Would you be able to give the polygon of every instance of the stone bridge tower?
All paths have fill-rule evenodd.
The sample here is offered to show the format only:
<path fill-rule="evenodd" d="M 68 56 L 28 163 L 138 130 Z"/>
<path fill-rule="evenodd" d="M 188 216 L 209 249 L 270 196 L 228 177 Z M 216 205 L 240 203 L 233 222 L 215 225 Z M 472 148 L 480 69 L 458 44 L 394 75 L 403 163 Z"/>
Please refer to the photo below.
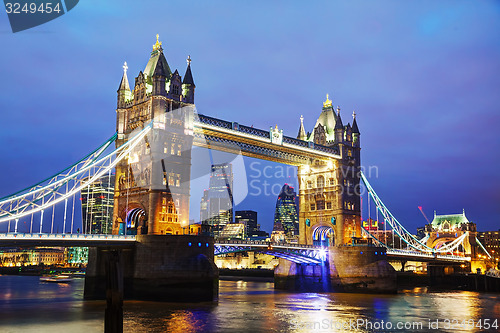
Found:
<path fill-rule="evenodd" d="M 452 242 L 457 238 L 467 233 L 468 234 L 456 252 L 463 252 L 474 259 L 480 251 L 479 249 L 479 245 L 476 240 L 477 236 L 477 231 L 476 224 L 468 220 L 465 214 L 465 210 L 460 214 L 438 215 L 434 212 L 434 218 L 431 223 L 425 226 L 425 231 L 428 236 L 426 245 L 432 248 L 440 249 L 440 247 Z"/>
<path fill-rule="evenodd" d="M 327 94 L 327 98 L 323 105 L 322 111 L 311 133 L 305 133 L 302 116 L 299 132 L 298 139 L 309 141 L 311 145 L 320 145 L 337 148 L 341 159 L 332 159 L 326 162 L 317 160 L 312 160 L 309 164 L 299 166 L 298 170 L 299 186 L 299 231 L 301 244 L 314 244 L 318 245 L 339 246 L 353 242 L 353 237 L 361 237 L 360 172 L 360 136 L 355 113 L 353 113 L 353 123 L 343 126 L 339 106 L 335 112 Z"/>
<path fill-rule="evenodd" d="M 191 159 L 192 131 L 192 114 L 194 107 L 194 96 L 195 84 L 192 76 L 189 57 L 186 71 L 183 80 L 176 69 L 173 73 L 163 52 L 162 43 L 157 38 L 144 71 L 139 72 L 131 91 L 127 76 L 127 66 L 125 62 L 123 76 L 118 90 L 117 111 L 117 147 L 123 144 L 140 129 L 154 119 L 154 129 L 128 158 L 118 163 L 116 167 L 116 175 L 113 222 L 113 233 L 142 234 L 181 234 L 189 221 L 189 187 Z"/>

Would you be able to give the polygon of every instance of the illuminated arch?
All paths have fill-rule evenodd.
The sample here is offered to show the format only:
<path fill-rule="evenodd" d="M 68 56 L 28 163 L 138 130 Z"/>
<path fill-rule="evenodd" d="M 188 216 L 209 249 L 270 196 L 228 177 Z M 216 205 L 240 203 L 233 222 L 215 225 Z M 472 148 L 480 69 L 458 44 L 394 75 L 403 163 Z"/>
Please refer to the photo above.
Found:
<path fill-rule="evenodd" d="M 313 240 L 313 244 L 319 246 L 334 246 L 334 230 L 329 226 L 317 226 L 313 231 L 312 236 Z"/>
<path fill-rule="evenodd" d="M 126 225 L 127 229 L 136 229 L 137 227 L 141 226 L 143 222 L 147 220 L 145 211 L 141 208 L 134 208 L 127 213 L 126 220 Z"/>

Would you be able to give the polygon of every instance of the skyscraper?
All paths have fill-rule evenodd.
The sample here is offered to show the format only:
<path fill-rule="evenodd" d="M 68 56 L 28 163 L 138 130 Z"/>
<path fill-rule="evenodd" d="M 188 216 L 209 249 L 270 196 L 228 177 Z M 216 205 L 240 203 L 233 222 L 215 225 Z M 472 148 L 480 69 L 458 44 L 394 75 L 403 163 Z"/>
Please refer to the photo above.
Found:
<path fill-rule="evenodd" d="M 247 210 L 243 211 L 236 211 L 235 214 L 235 223 L 244 223 L 246 226 L 246 235 L 251 235 L 255 232 L 259 231 L 260 228 L 258 227 L 257 220 L 257 212 L 255 211 L 250 210 Z"/>
<path fill-rule="evenodd" d="M 222 164 L 216 164 L 212 165 L 208 191 L 205 191 L 202 201 L 200 212 L 200 216 L 203 220 L 201 221 L 212 226 L 215 236 L 218 236 L 225 225 L 233 221 L 233 196 L 232 192 L 233 186 L 233 180 L 232 165 L 228 163 L 224 163 Z"/>
<path fill-rule="evenodd" d="M 115 175 L 108 174 L 103 176 L 86 187 L 81 190 L 82 213 L 83 229 L 81 232 L 95 234 L 112 234 L 112 221 L 114 202 L 114 193 Z"/>
<path fill-rule="evenodd" d="M 279 224 L 281 224 L 287 238 L 295 238 L 298 234 L 298 215 L 296 201 L 296 194 L 293 187 L 292 187 L 287 184 L 285 184 L 282 188 L 279 195 L 277 200 L 274 218 L 274 223 L 275 227 Z M 281 227 L 276 228 L 281 230 Z"/>

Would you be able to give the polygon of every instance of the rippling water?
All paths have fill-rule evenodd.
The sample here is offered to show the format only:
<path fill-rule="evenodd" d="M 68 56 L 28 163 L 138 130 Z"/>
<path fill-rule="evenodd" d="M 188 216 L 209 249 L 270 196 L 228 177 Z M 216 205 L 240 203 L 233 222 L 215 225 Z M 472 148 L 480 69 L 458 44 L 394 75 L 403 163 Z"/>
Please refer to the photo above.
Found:
<path fill-rule="evenodd" d="M 392 295 L 339 294 L 321 293 L 291 293 L 275 291 L 272 283 L 261 282 L 221 281 L 219 303 L 183 304 L 134 301 L 126 301 L 124 305 L 124 332 L 331 332 L 479 332 L 479 327 L 470 327 L 473 321 L 475 325 L 479 319 L 489 319 L 490 325 L 496 319 L 500 329 L 500 295 L 470 292 L 452 292 L 428 293 L 424 290 L 414 290 Z M 104 301 L 83 301 L 83 279 L 78 279 L 70 284 L 60 284 L 40 283 L 38 277 L 24 276 L 0 276 L 0 332 L 103 332 Z M 397 323 L 406 324 L 407 328 L 396 329 Z M 439 329 L 435 328 L 435 320 L 439 320 Z M 500 331 L 491 327 L 489 331 Z"/>

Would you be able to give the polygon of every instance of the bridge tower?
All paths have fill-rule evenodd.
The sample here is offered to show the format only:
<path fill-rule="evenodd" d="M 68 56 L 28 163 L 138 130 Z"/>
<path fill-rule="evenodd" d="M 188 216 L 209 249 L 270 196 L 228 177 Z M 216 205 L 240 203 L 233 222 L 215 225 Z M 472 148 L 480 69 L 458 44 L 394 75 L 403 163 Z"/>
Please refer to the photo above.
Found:
<path fill-rule="evenodd" d="M 477 231 L 476 224 L 468 220 L 465 214 L 465 209 L 461 214 L 437 215 L 435 211 L 434 218 L 431 223 L 425 226 L 425 231 L 428 236 L 426 246 L 437 249 L 444 245 L 451 242 L 467 233 L 467 235 L 460 246 L 456 251 L 459 252 L 463 252 L 474 259 L 476 258 L 477 254 L 481 252 L 479 245 L 476 240 L 477 236 Z"/>
<path fill-rule="evenodd" d="M 123 76 L 118 90 L 116 130 L 118 134 L 117 147 L 125 143 L 135 130 L 140 129 L 154 119 L 154 127 L 144 144 L 137 148 L 133 155 L 117 164 L 116 169 L 113 223 L 113 233 L 144 234 L 182 234 L 184 227 L 189 223 L 189 187 L 191 160 L 192 130 L 192 111 L 194 107 L 194 96 L 195 86 L 190 67 L 191 57 L 187 59 L 187 67 L 183 80 L 177 70 L 172 72 L 167 61 L 157 34 L 157 38 L 144 71 L 139 72 L 131 91 L 127 76 L 127 66 L 125 62 Z"/>
<path fill-rule="evenodd" d="M 354 237 L 361 237 L 360 170 L 360 136 L 355 113 L 353 113 L 353 123 L 343 126 L 339 106 L 335 112 L 328 94 L 320 115 L 312 132 L 306 134 L 301 117 L 298 139 L 309 141 L 309 145 L 321 145 L 329 147 L 337 147 L 342 158 L 326 161 L 312 160 L 307 164 L 298 166 L 299 190 L 299 231 L 301 244 L 318 245 L 341 246 L 352 242 Z"/>

